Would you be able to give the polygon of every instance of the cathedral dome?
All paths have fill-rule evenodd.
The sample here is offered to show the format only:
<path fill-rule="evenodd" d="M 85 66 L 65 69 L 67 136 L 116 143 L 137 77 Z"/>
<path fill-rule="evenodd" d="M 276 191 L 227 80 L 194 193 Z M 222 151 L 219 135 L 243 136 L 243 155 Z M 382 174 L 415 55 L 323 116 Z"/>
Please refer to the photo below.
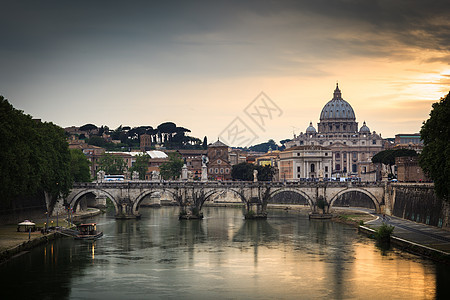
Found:
<path fill-rule="evenodd" d="M 364 120 L 363 125 L 362 127 L 361 127 L 359 132 L 362 133 L 370 133 L 370 129 L 366 126 L 366 122 Z"/>
<path fill-rule="evenodd" d="M 310 124 L 306 130 L 306 133 L 316 133 L 316 130 L 313 126 L 311 121 Z"/>
<path fill-rule="evenodd" d="M 320 116 L 320 120 L 323 121 L 346 120 L 354 121 L 356 118 L 353 109 L 350 104 L 341 97 L 341 93 L 337 83 L 334 93 L 333 99 L 328 102 L 323 108 Z"/>

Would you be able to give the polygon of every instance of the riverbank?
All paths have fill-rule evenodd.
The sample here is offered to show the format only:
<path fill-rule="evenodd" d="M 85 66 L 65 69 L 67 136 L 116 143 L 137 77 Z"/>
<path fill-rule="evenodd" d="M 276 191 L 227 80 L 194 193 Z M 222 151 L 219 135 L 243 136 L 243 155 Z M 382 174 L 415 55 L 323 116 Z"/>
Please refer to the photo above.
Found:
<path fill-rule="evenodd" d="M 33 248 L 56 238 L 60 237 L 60 234 L 56 232 L 51 232 L 44 234 L 39 231 L 29 233 L 27 232 L 17 232 L 17 224 L 12 224 L 8 225 L 4 225 L 0 227 L 0 264 L 14 257 L 25 253 Z M 88 210 L 83 212 L 74 214 L 74 221 L 80 221 L 81 219 L 91 217 L 102 213 L 100 209 L 90 208 Z M 50 217 L 48 220 L 50 226 L 61 226 L 68 227 L 68 222 L 62 218 Z M 37 227 L 43 227 L 47 221 L 46 217 L 41 219 L 33 220 Z"/>
<path fill-rule="evenodd" d="M 360 209 L 342 208 L 333 208 L 332 216 L 332 221 L 349 225 L 358 228 L 359 232 L 364 234 L 373 239 L 376 229 L 381 226 L 384 222 L 395 227 L 390 239 L 391 244 L 401 250 L 421 256 L 450 265 L 450 232 L 431 226 L 402 219 L 389 216 L 382 218 L 378 215 Z M 270 208 L 307 212 L 310 210 L 308 206 L 301 206 L 271 205 Z"/>

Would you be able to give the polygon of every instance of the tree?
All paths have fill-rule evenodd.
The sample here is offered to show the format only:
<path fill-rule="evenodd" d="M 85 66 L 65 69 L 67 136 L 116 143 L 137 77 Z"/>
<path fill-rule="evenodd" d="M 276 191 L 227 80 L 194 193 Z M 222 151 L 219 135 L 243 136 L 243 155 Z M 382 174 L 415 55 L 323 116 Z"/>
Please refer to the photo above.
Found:
<path fill-rule="evenodd" d="M 273 176 L 275 173 L 275 169 L 270 165 L 266 165 L 264 166 L 258 165 L 256 169 L 258 170 L 258 176 L 257 174 L 258 181 L 272 181 Z"/>
<path fill-rule="evenodd" d="M 150 156 L 147 154 L 138 154 L 140 155 L 136 156 L 136 160 L 133 165 L 129 170 L 131 172 L 135 171 L 139 172 L 139 179 L 144 180 L 145 180 L 145 176 L 148 169 L 149 164 L 150 160 Z"/>
<path fill-rule="evenodd" d="M 420 165 L 429 178 L 431 178 L 434 182 L 436 195 L 447 201 L 450 201 L 450 121 L 450 92 L 446 97 L 433 104 L 429 119 L 423 123 L 420 133 L 424 143 L 424 147 L 419 160 Z"/>
<path fill-rule="evenodd" d="M 125 162 L 121 157 L 115 156 L 110 153 L 104 153 L 101 157 L 99 162 L 100 170 L 102 170 L 107 174 L 116 174 L 114 175 L 123 174 L 126 170 L 126 166 Z"/>
<path fill-rule="evenodd" d="M 44 192 L 51 196 L 50 208 L 52 207 L 58 196 L 64 196 L 68 194 L 72 184 L 72 178 L 70 172 L 70 155 L 65 133 L 62 128 L 51 123 L 36 121 L 21 111 L 15 109 L 4 97 L 0 96 L 0 134 L 2 138 L 0 142 L 0 170 L 0 209 L 12 209 L 16 207 L 22 207 L 26 198 L 36 199 L 41 198 Z M 32 206 L 38 204 L 32 200 L 26 204 Z"/>
<path fill-rule="evenodd" d="M 255 169 L 255 165 L 250 163 L 243 162 L 232 166 L 232 168 L 231 175 L 233 180 L 253 181 L 253 172 Z"/>
<path fill-rule="evenodd" d="M 88 159 L 86 157 L 81 150 L 77 149 L 70 149 L 70 155 L 71 159 L 70 164 L 70 172 L 74 182 L 88 182 L 91 180 L 90 175 L 90 171 L 89 167 L 90 163 Z"/>
<path fill-rule="evenodd" d="M 274 168 L 269 165 L 264 166 L 251 164 L 252 163 L 244 163 L 246 162 L 237 164 L 232 167 L 231 175 L 234 180 L 253 181 L 254 179 L 253 173 L 256 169 L 258 172 L 257 177 L 258 181 L 271 181 L 275 172 Z"/>
<path fill-rule="evenodd" d="M 207 137 L 205 135 L 204 137 L 202 145 L 202 147 L 205 151 L 206 150 L 208 145 L 207 141 Z"/>
<path fill-rule="evenodd" d="M 184 163 L 182 159 L 180 154 L 175 152 L 171 152 L 173 153 L 169 153 L 169 160 L 160 165 L 160 173 L 163 179 L 167 180 L 176 179 L 181 175 L 181 171 Z"/>
<path fill-rule="evenodd" d="M 398 157 L 413 156 L 417 156 L 417 152 L 415 150 L 409 149 L 388 149 L 390 150 L 385 150 L 377 153 L 377 154 L 372 157 L 372 162 L 375 163 L 381 163 L 389 166 L 390 176 L 393 176 L 392 168 L 395 164 L 395 158 Z"/>
<path fill-rule="evenodd" d="M 88 144 L 100 147 L 105 147 L 105 146 L 107 143 L 102 137 L 98 136 L 91 136 L 87 141 Z"/>
<path fill-rule="evenodd" d="M 278 146 L 273 139 L 271 139 L 267 142 L 259 144 L 249 147 L 249 150 L 259 152 L 268 152 L 268 151 L 270 147 L 273 151 L 274 150 L 278 149 Z"/>
<path fill-rule="evenodd" d="M 81 131 L 89 131 L 94 130 L 99 128 L 96 125 L 92 124 L 86 124 L 82 126 L 78 129 Z"/>

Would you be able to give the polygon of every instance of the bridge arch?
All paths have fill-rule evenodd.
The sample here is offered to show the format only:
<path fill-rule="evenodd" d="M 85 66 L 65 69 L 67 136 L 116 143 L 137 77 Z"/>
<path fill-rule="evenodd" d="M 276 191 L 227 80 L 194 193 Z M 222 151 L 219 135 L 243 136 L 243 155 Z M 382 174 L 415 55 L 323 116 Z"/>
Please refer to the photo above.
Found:
<path fill-rule="evenodd" d="M 97 198 L 100 194 L 104 194 L 111 199 L 117 213 L 118 209 L 118 205 L 116 200 L 114 196 L 113 196 L 108 192 L 102 189 L 98 189 L 96 188 L 94 189 L 89 189 L 81 190 L 72 197 L 68 202 L 69 205 L 75 209 L 76 209 L 77 206 L 82 197 L 88 194 L 94 194 Z"/>
<path fill-rule="evenodd" d="M 333 207 L 334 202 L 342 195 L 343 195 L 350 192 L 359 192 L 369 197 L 373 203 L 375 207 L 376 212 L 379 213 L 380 211 L 380 201 L 369 191 L 365 189 L 361 188 L 349 188 L 342 190 L 337 193 L 333 196 L 329 202 L 329 208 Z"/>
<path fill-rule="evenodd" d="M 314 204 L 314 202 L 307 193 L 303 192 L 302 190 L 290 187 L 281 187 L 283 188 L 279 188 L 274 191 L 270 193 L 270 198 L 268 199 L 272 199 L 275 196 L 281 193 L 286 192 L 292 192 L 297 194 L 305 198 L 309 204 L 311 209 L 312 210 L 313 210 Z"/>
<path fill-rule="evenodd" d="M 159 190 L 151 189 L 147 189 L 149 190 L 145 190 L 138 195 L 133 203 L 132 210 L 133 213 L 136 214 L 138 213 L 139 207 L 141 203 L 145 198 L 146 197 L 153 194 L 158 193 L 162 194 L 167 192 L 169 194 L 175 199 L 173 200 L 177 200 L 175 196 L 176 194 L 175 192 L 167 190 L 168 189 L 164 190 L 157 189 Z"/>
<path fill-rule="evenodd" d="M 238 196 L 242 203 L 246 204 L 246 199 L 243 192 L 242 194 L 242 192 L 232 188 L 228 187 L 224 187 L 220 189 L 210 189 L 207 194 L 208 194 L 205 202 L 209 199 L 212 199 L 220 194 L 224 192 L 231 192 L 236 195 Z"/>

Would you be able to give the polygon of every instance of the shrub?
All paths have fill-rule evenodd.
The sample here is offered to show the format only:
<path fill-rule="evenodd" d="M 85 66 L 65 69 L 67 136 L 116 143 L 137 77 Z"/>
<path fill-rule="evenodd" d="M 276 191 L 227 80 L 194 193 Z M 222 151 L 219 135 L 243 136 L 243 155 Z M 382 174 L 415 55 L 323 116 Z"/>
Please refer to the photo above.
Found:
<path fill-rule="evenodd" d="M 375 237 L 378 241 L 383 242 L 388 242 L 390 241 L 390 237 L 394 229 L 394 226 L 387 225 L 387 224 L 383 222 L 381 226 L 377 229 L 375 233 Z"/>

